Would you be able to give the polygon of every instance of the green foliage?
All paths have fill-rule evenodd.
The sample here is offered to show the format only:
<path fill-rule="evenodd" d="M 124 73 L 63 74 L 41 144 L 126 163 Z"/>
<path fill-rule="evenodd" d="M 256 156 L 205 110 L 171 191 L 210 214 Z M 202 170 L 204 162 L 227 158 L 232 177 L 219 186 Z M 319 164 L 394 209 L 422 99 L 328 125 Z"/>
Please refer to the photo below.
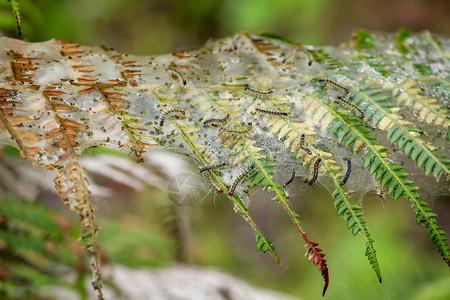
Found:
<path fill-rule="evenodd" d="M 19 199 L 0 199 L 0 206 L 0 269 L 2 269 L 2 285 L 0 285 L 0 295 L 7 299 L 19 298 L 32 295 L 37 296 L 38 288 L 45 285 L 56 284 L 67 286 L 67 282 L 60 277 L 57 268 L 62 266 L 75 269 L 77 262 L 77 251 L 72 249 L 77 232 L 74 228 L 69 229 L 69 222 L 52 210 L 38 203 L 25 202 Z"/>
<path fill-rule="evenodd" d="M 7 0 L 13 15 L 16 21 L 17 29 L 18 29 L 19 37 L 21 34 L 21 23 L 22 23 L 21 19 L 21 15 L 19 7 L 19 3 L 18 0 Z"/>

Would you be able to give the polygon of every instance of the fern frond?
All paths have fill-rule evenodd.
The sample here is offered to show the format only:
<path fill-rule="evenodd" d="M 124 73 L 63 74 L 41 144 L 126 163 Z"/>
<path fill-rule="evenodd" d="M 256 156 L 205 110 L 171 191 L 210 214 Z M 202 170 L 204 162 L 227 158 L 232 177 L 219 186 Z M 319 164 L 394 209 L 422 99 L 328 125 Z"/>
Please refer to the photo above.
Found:
<path fill-rule="evenodd" d="M 19 36 L 21 36 L 21 15 L 19 5 L 19 1 L 17 0 L 7 0 L 8 3 L 12 13 L 16 21 L 17 28 L 18 30 Z"/>
<path fill-rule="evenodd" d="M 391 70 L 387 69 L 385 64 L 381 60 L 379 55 L 370 53 L 375 48 L 374 39 L 372 36 L 363 30 L 359 30 L 356 32 L 356 36 L 354 40 L 355 46 L 359 54 L 361 60 L 371 67 L 379 74 L 384 77 L 388 76 L 392 73 Z"/>
<path fill-rule="evenodd" d="M 368 151 L 365 156 L 364 161 L 364 168 L 368 168 L 371 175 L 375 174 L 375 178 L 380 181 L 380 186 L 387 186 L 387 193 L 390 194 L 394 193 L 394 199 L 398 199 L 402 195 L 413 203 L 413 207 L 416 211 L 416 217 L 419 223 L 423 223 L 430 233 L 430 238 L 445 261 L 450 265 L 450 258 L 445 233 L 437 224 L 434 213 L 432 213 L 427 203 L 419 199 L 417 192 L 418 188 L 412 184 L 415 182 L 405 178 L 410 174 L 401 171 L 404 167 L 394 164 L 390 164 L 385 160 L 386 155 L 384 151 L 388 150 L 374 141 L 376 137 L 369 134 L 369 130 L 361 127 L 360 126 L 359 120 L 346 116 L 339 116 L 336 120 L 335 125 L 331 127 L 331 131 L 341 140 L 345 138 L 350 142 L 345 144 L 347 147 L 352 146 L 358 138 L 366 147 Z"/>
<path fill-rule="evenodd" d="M 319 252 L 323 251 L 316 247 L 319 243 L 311 242 L 308 238 L 300 223 L 299 216 L 290 206 L 289 202 L 281 186 L 278 182 L 273 181 L 272 177 L 274 173 L 273 167 L 277 165 L 270 162 L 266 162 L 258 159 L 251 150 L 247 149 L 248 156 L 245 162 L 248 164 L 254 164 L 256 167 L 256 172 L 253 177 L 249 187 L 260 186 L 276 194 L 273 200 L 274 200 L 281 204 L 301 235 L 305 242 L 308 250 L 306 255 L 308 260 L 313 261 L 314 265 L 318 267 L 324 279 L 323 296 L 325 293 L 329 284 L 328 269 L 324 258 L 325 254 Z"/>
<path fill-rule="evenodd" d="M 376 251 L 373 244 L 374 242 L 365 224 L 366 223 L 364 219 L 362 219 L 362 209 L 359 205 L 348 200 L 347 195 L 342 191 L 344 190 L 338 188 L 333 194 L 333 202 L 337 210 L 337 214 L 344 217 L 346 220 L 348 229 L 352 230 L 352 234 L 355 235 L 361 233 L 366 241 L 365 246 L 365 253 L 371 265 L 377 276 L 380 283 L 382 282 L 381 274 L 379 265 L 376 254 Z"/>
<path fill-rule="evenodd" d="M 421 132 L 413 123 L 406 121 L 400 116 L 394 114 L 394 111 L 399 110 L 386 101 L 390 98 L 390 95 L 385 93 L 382 89 L 371 89 L 369 84 L 361 85 L 361 89 L 351 94 L 349 100 L 360 106 L 364 111 L 368 111 L 367 118 L 373 118 L 374 123 L 382 130 L 387 131 L 386 137 L 392 144 L 396 143 L 404 152 L 408 156 L 414 160 L 419 168 L 424 167 L 426 175 L 432 172 L 438 177 L 442 171 L 449 175 L 450 161 L 445 158 L 445 156 L 435 153 L 419 136 Z"/>

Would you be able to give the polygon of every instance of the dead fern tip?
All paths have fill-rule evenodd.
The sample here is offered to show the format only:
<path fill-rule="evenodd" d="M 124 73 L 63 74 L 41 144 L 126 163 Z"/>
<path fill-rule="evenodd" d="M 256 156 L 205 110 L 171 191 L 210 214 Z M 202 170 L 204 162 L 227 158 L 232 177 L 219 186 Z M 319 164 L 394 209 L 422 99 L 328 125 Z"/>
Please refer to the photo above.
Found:
<path fill-rule="evenodd" d="M 308 261 L 313 261 L 314 266 L 316 266 L 319 270 L 324 280 L 324 284 L 322 296 L 322 298 L 325 294 L 329 284 L 329 275 L 328 268 L 326 262 L 324 258 L 325 254 L 321 253 L 322 249 L 315 247 L 319 244 L 318 243 L 310 241 L 309 240 L 305 235 L 304 237 L 306 242 L 307 252 L 306 254 L 307 256 Z"/>

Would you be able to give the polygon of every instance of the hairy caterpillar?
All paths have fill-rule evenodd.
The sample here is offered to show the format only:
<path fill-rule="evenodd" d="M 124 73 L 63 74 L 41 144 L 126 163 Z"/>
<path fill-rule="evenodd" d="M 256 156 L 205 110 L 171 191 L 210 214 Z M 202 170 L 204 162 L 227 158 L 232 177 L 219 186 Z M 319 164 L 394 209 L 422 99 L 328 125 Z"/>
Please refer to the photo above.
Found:
<path fill-rule="evenodd" d="M 365 116 L 362 110 L 360 109 L 355 105 L 345 100 L 340 96 L 339 95 L 336 99 L 342 102 L 346 105 L 351 107 L 359 112 L 360 114 L 361 119 L 364 119 L 365 117 Z"/>
<path fill-rule="evenodd" d="M 245 85 L 244 88 L 244 90 L 248 91 L 253 94 L 257 97 L 262 99 L 269 98 L 270 96 L 273 92 L 273 90 L 267 91 L 259 91 L 250 87 L 249 85 Z"/>
<path fill-rule="evenodd" d="M 211 170 L 223 167 L 228 164 L 226 163 L 219 163 L 221 164 L 212 165 L 203 167 L 198 170 L 201 172 L 205 172 L 203 171 Z"/>
<path fill-rule="evenodd" d="M 230 116 L 230 114 L 227 114 L 224 118 L 220 119 L 209 119 L 204 121 L 204 125 L 207 125 L 211 123 L 225 123 L 228 119 Z"/>
<path fill-rule="evenodd" d="M 309 60 L 308 63 L 308 67 L 311 67 L 313 60 L 312 62 L 311 54 L 304 49 L 302 48 L 298 48 L 298 51 L 300 51 L 306 55 L 307 55 Z"/>
<path fill-rule="evenodd" d="M 351 162 L 348 158 L 347 163 L 347 169 L 346 173 L 344 177 L 341 181 L 341 186 L 343 186 L 345 184 L 349 177 L 351 172 Z"/>
<path fill-rule="evenodd" d="M 339 89 L 343 91 L 347 94 L 349 94 L 349 90 L 346 88 L 331 80 L 327 79 L 320 79 L 319 82 L 320 83 Z"/>
<path fill-rule="evenodd" d="M 319 165 L 321 161 L 321 158 L 318 158 L 315 163 L 314 166 L 314 170 L 313 177 L 310 181 L 308 178 L 305 178 L 305 182 L 311 185 L 317 180 L 318 174 Z"/>
<path fill-rule="evenodd" d="M 248 176 L 256 167 L 255 165 L 252 165 L 245 171 L 240 175 L 239 176 L 233 183 L 229 192 L 230 197 L 231 196 L 234 195 L 234 192 L 238 184 Z"/>
<path fill-rule="evenodd" d="M 289 113 L 283 112 L 267 110 L 258 108 L 256 108 L 255 111 L 266 114 L 272 115 L 276 115 L 287 116 L 288 114 Z"/>
<path fill-rule="evenodd" d="M 305 136 L 303 133 L 301 137 L 300 147 L 310 155 L 312 154 L 312 151 L 308 148 L 304 146 L 305 142 Z"/>
<path fill-rule="evenodd" d="M 211 175 L 209 178 L 211 185 L 215 188 L 218 193 L 223 193 L 223 189 L 219 187 L 217 187 L 212 178 L 211 179 Z"/>
<path fill-rule="evenodd" d="M 249 132 L 252 127 L 252 123 L 250 121 L 245 128 L 227 128 L 223 127 L 218 130 L 221 131 L 232 134 L 244 134 Z"/>
<path fill-rule="evenodd" d="M 166 71 L 170 71 L 173 72 L 179 76 L 179 77 L 182 81 L 182 87 L 185 87 L 187 83 L 187 80 L 184 74 L 179 70 L 175 68 L 169 67 L 168 68 L 167 66 Z"/>
<path fill-rule="evenodd" d="M 177 109 L 172 109 L 167 111 L 161 116 L 160 125 L 161 128 L 164 124 L 166 116 L 173 113 L 178 113 L 184 115 L 185 115 L 185 112 L 183 110 Z"/>
<path fill-rule="evenodd" d="M 385 190 L 384 189 L 380 189 L 378 193 L 378 197 L 380 198 L 384 198 Z"/>
<path fill-rule="evenodd" d="M 283 188 L 287 188 L 285 187 L 290 184 L 294 179 L 295 177 L 295 170 L 293 170 L 291 177 L 283 186 Z"/>

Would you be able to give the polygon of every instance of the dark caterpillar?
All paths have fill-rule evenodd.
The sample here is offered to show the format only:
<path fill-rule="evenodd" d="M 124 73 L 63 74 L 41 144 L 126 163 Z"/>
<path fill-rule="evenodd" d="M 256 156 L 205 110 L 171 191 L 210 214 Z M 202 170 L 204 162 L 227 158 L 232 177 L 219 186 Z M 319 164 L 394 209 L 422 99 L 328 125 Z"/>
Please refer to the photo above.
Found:
<path fill-rule="evenodd" d="M 341 181 L 341 186 L 343 186 L 347 181 L 350 175 L 351 171 L 351 162 L 348 158 L 347 163 L 347 169 L 346 173 L 344 177 Z"/>
<path fill-rule="evenodd" d="M 179 76 L 182 81 L 182 86 L 185 87 L 187 83 L 187 81 L 185 75 L 179 70 L 171 67 L 167 67 L 166 70 L 167 71 L 171 71 L 175 73 Z"/>
<path fill-rule="evenodd" d="M 306 55 L 307 55 L 309 60 L 308 63 L 308 67 L 311 67 L 313 60 L 312 62 L 311 54 L 305 50 L 301 48 L 299 48 L 298 51 L 300 51 Z"/>
<path fill-rule="evenodd" d="M 273 90 L 267 91 L 268 92 L 259 91 L 250 87 L 249 85 L 245 85 L 244 88 L 244 90 L 246 90 L 258 97 L 263 99 L 266 98 L 270 97 L 270 96 L 273 92 Z"/>
<path fill-rule="evenodd" d="M 305 142 L 305 136 L 303 133 L 301 137 L 300 147 L 310 155 L 312 154 L 312 151 L 308 148 L 304 146 Z"/>
<path fill-rule="evenodd" d="M 320 79 L 319 82 L 320 83 L 342 90 L 347 94 L 349 94 L 349 90 L 346 88 L 331 80 L 327 79 Z"/>
<path fill-rule="evenodd" d="M 234 195 L 234 192 L 238 184 L 248 176 L 256 167 L 255 165 L 252 165 L 244 172 L 240 175 L 239 176 L 233 183 L 229 192 L 230 197 L 231 196 Z"/>
<path fill-rule="evenodd" d="M 317 180 L 318 174 L 319 165 L 321 161 L 321 158 L 318 158 L 315 163 L 314 166 L 314 170 L 313 177 L 310 181 L 308 178 L 305 178 L 305 182 L 311 185 Z"/>
<path fill-rule="evenodd" d="M 207 125 L 211 123 L 225 123 L 228 119 L 230 116 L 230 114 L 227 114 L 224 118 L 220 119 L 209 119 L 204 121 L 204 125 Z"/>
<path fill-rule="evenodd" d="M 267 110 L 258 108 L 256 108 L 255 111 L 266 114 L 272 115 L 276 115 L 287 116 L 288 114 L 289 113 L 283 112 Z"/>
<path fill-rule="evenodd" d="M 211 170 L 223 167 L 228 164 L 226 163 L 219 163 L 221 164 L 212 165 L 203 167 L 198 170 L 201 172 L 205 172 L 203 171 Z"/>
<path fill-rule="evenodd" d="M 172 109 L 170 110 L 165 112 L 161 117 L 160 123 L 160 127 L 162 127 L 164 124 L 166 116 L 173 113 L 179 113 L 183 115 L 185 115 L 185 112 L 183 110 L 177 109 Z"/>
<path fill-rule="evenodd" d="M 360 114 L 361 119 L 364 119 L 365 117 L 365 116 L 362 110 L 360 109 L 355 105 L 343 99 L 342 97 L 338 96 L 336 99 L 342 102 L 346 105 L 349 106 L 354 109 L 358 111 Z"/>
<path fill-rule="evenodd" d="M 283 186 L 283 188 L 287 188 L 285 187 L 290 184 L 294 180 L 295 176 L 295 170 L 293 170 L 291 177 Z"/>

